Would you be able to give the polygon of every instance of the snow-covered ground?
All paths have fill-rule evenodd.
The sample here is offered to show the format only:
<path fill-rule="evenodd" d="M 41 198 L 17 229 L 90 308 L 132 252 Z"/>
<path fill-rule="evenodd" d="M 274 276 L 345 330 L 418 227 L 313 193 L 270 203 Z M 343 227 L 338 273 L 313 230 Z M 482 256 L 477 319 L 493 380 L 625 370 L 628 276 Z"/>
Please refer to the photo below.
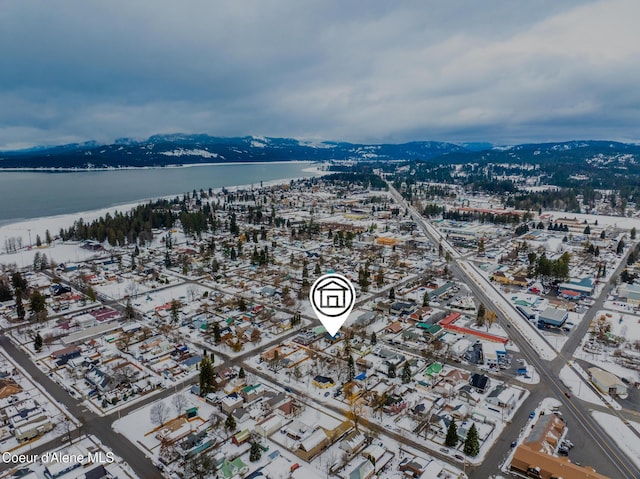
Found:
<path fill-rule="evenodd" d="M 559 378 L 562 382 L 571 392 L 575 396 L 587 402 L 601 406 L 605 406 L 606 405 L 602 399 L 589 385 L 585 384 L 582 378 L 569 366 L 565 365 L 560 371 Z"/>
<path fill-rule="evenodd" d="M 591 413 L 594 418 L 600 425 L 607 434 L 620 448 L 637 467 L 640 467 L 640 450 L 639 443 L 640 439 L 637 434 L 633 431 L 620 419 L 616 416 L 598 411 L 592 411 Z"/>

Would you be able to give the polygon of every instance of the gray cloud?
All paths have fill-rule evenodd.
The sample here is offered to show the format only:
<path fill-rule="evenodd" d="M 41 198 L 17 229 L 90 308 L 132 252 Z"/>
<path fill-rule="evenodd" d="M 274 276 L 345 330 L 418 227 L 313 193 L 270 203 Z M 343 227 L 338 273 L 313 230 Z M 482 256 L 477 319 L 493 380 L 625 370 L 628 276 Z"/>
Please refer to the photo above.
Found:
<path fill-rule="evenodd" d="M 364 2 L 273 0 L 220 1 L 116 0 L 105 2 L 28 0 L 2 3 L 0 30 L 0 149 L 94 139 L 107 142 L 121 136 L 145 137 L 158 132 L 204 132 L 216 135 L 261 135 L 356 141 L 402 141 L 420 139 L 509 142 L 594 138 L 638 140 L 640 98 L 636 86 L 640 78 L 640 39 L 633 21 L 640 17 L 640 4 L 631 0 L 513 2 L 506 0 L 437 2 L 433 1 L 390 2 L 371 0 Z"/>

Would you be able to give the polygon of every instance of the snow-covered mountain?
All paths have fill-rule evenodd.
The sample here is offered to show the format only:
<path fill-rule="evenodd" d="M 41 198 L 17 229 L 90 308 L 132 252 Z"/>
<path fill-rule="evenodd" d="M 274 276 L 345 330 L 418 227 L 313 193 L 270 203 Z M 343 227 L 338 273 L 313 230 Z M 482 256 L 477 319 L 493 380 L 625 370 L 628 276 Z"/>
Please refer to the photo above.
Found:
<path fill-rule="evenodd" d="M 180 134 L 155 135 L 144 141 L 138 141 L 127 138 L 118 139 L 113 144 L 99 145 L 93 142 L 0 153 L 0 168 L 66 168 L 107 167 L 140 167 L 219 162 L 237 162 L 309 160 L 371 160 L 428 159 L 448 153 L 467 151 L 463 147 L 449 143 L 428 141 L 399 144 L 368 145 L 337 142 L 312 142 L 293 139 L 252 136 L 246 137 L 215 137 L 203 134 L 192 135 Z"/>

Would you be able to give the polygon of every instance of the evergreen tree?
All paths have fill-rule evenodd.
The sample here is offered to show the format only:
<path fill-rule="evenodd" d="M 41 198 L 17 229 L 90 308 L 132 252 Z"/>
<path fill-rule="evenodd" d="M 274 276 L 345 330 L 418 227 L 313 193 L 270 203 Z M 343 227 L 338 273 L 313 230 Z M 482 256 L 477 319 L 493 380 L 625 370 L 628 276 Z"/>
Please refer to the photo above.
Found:
<path fill-rule="evenodd" d="M 257 442 L 253 442 L 251 445 L 249 458 L 250 462 L 255 462 L 260 460 L 261 458 L 262 450 L 260 446 Z"/>
<path fill-rule="evenodd" d="M 237 224 L 237 220 L 236 215 L 235 213 L 232 213 L 230 221 L 230 225 L 229 227 L 230 231 L 234 236 L 238 236 L 239 234 L 239 228 Z"/>
<path fill-rule="evenodd" d="M 245 299 L 242 297 L 241 296 L 238 300 L 238 309 L 241 311 L 246 311 L 247 309 L 247 307 Z"/>
<path fill-rule="evenodd" d="M 446 437 L 445 442 L 446 447 L 455 447 L 459 440 L 457 432 L 457 426 L 452 418 L 448 428 Z"/>
<path fill-rule="evenodd" d="M 243 367 L 241 367 L 238 374 L 238 378 L 243 379 L 247 376 L 246 375 L 245 371 Z"/>
<path fill-rule="evenodd" d="M 428 307 L 429 305 L 429 296 L 428 292 L 425 292 L 423 296 L 423 307 Z"/>
<path fill-rule="evenodd" d="M 314 270 L 314 274 L 317 276 L 320 276 L 321 274 L 321 268 L 319 263 L 316 263 Z"/>
<path fill-rule="evenodd" d="M 214 322 L 213 329 L 214 342 L 217 344 L 221 341 L 221 334 L 220 327 L 218 323 L 219 322 Z"/>
<path fill-rule="evenodd" d="M 87 294 L 88 298 L 91 302 L 96 302 L 96 295 L 94 290 L 90 285 L 87 290 Z"/>
<path fill-rule="evenodd" d="M 483 303 L 480 303 L 477 312 L 476 324 L 480 326 L 482 326 L 484 323 L 486 313 L 486 309 Z"/>
<path fill-rule="evenodd" d="M 236 428 L 236 422 L 232 414 L 230 413 L 229 413 L 225 421 L 225 430 L 233 432 Z"/>
<path fill-rule="evenodd" d="M 201 361 L 200 366 L 199 380 L 200 392 L 200 396 L 205 396 L 209 393 L 214 391 L 217 387 L 213 365 L 209 357 L 205 355 Z"/>
<path fill-rule="evenodd" d="M 630 231 L 630 238 L 631 240 L 635 240 L 636 239 L 637 231 L 635 227 L 633 227 Z"/>
<path fill-rule="evenodd" d="M 616 252 L 618 255 L 622 254 L 622 253 L 624 249 L 624 241 L 621 239 L 618 243 L 616 248 Z"/>
<path fill-rule="evenodd" d="M 17 289 L 15 293 L 16 308 L 16 312 L 18 317 L 21 322 L 25 319 L 25 311 L 24 306 L 22 302 L 22 291 L 21 289 Z"/>
<path fill-rule="evenodd" d="M 11 280 L 14 290 L 18 290 L 19 289 L 23 291 L 26 291 L 28 287 L 28 283 L 27 282 L 24 278 L 21 273 L 15 271 L 12 275 Z"/>
<path fill-rule="evenodd" d="M 474 457 L 478 455 L 480 450 L 478 434 L 477 430 L 474 423 L 469 430 L 466 437 L 463 449 L 464 454 L 468 456 Z"/>
<path fill-rule="evenodd" d="M 412 379 L 410 366 L 408 362 L 405 362 L 402 373 L 401 378 L 403 383 L 407 383 L 411 382 L 411 377 Z"/>
<path fill-rule="evenodd" d="M 125 308 L 125 319 L 130 320 L 135 319 L 135 310 L 132 304 L 131 299 L 132 298 L 128 298 L 127 301 Z"/>
<path fill-rule="evenodd" d="M 389 363 L 388 367 L 388 371 L 387 374 L 388 378 L 396 378 L 396 367 L 394 363 Z"/>
<path fill-rule="evenodd" d="M 1 280 L 0 281 L 0 302 L 8 301 L 12 299 L 13 299 L 13 294 L 10 288 L 8 283 Z"/>
<path fill-rule="evenodd" d="M 389 292 L 389 299 L 391 300 L 395 300 L 395 289 L 392 287 Z"/>
<path fill-rule="evenodd" d="M 584 230 L 583 232 L 585 235 L 589 235 L 591 232 L 590 227 L 591 226 L 587 225 Z"/>
<path fill-rule="evenodd" d="M 34 348 L 36 352 L 40 352 L 42 348 L 43 344 L 43 340 L 39 332 L 37 332 L 34 338 Z"/>
<path fill-rule="evenodd" d="M 34 291 L 30 296 L 30 302 L 29 304 L 31 313 L 40 321 L 45 320 L 47 315 L 46 298 L 38 291 Z"/>
<path fill-rule="evenodd" d="M 348 362 L 348 376 L 347 381 L 350 382 L 354 380 L 355 376 L 355 363 L 353 357 L 354 356 L 349 355 Z"/>
<path fill-rule="evenodd" d="M 177 324 L 179 320 L 179 315 L 181 306 L 179 301 L 175 299 L 171 301 L 171 306 L 170 310 L 171 320 L 173 324 Z"/>
<path fill-rule="evenodd" d="M 377 342 L 377 337 L 375 331 L 371 333 L 370 341 L 371 345 L 375 345 Z"/>

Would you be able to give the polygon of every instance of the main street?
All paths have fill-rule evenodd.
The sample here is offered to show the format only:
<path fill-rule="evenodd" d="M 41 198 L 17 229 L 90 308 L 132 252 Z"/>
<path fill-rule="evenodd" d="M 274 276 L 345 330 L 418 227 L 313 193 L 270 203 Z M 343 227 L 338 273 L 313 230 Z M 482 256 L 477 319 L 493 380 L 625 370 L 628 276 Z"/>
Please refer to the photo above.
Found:
<path fill-rule="evenodd" d="M 602 305 L 612 287 L 608 283 L 603 289 L 580 328 L 574 332 L 571 341 L 556 359 L 549 361 L 541 360 L 538 353 L 530 342 L 526 340 L 517 328 L 508 328 L 510 337 L 519 347 L 522 355 L 536 370 L 540 376 L 540 383 L 525 402 L 522 415 L 515 418 L 513 422 L 505 428 L 502 438 L 487 455 L 482 465 L 475 468 L 471 477 L 485 478 L 498 472 L 495 468 L 502 463 L 508 451 L 499 445 L 505 445 L 517 437 L 528 416 L 528 412 L 546 397 L 553 397 L 561 402 L 564 417 L 574 438 L 588 439 L 582 444 L 577 444 L 571 455 L 577 455 L 577 447 L 581 446 L 581 456 L 585 456 L 584 465 L 591 465 L 600 472 L 612 478 L 621 478 L 635 479 L 640 477 L 640 470 L 615 444 L 598 423 L 587 411 L 588 407 L 579 399 L 565 397 L 566 389 L 558 379 L 560 370 L 567 362 L 563 354 L 571 355 L 580 338 L 579 334 L 587 331 L 589 319 Z M 496 287 L 485 279 L 479 284 L 478 278 L 469 274 L 456 260 L 461 256 L 451 246 L 445 243 L 447 251 L 453 250 L 452 259 L 449 264 L 449 269 L 453 275 L 466 284 L 479 301 L 488 304 L 494 303 L 487 292 Z M 436 237 L 431 228 L 427 227 L 423 217 L 409 204 L 391 184 L 387 183 L 391 193 L 399 204 L 404 205 L 423 232 L 437 245 L 443 238 Z M 512 320 L 499 309 L 496 311 L 498 320 L 504 326 L 510 326 Z M 614 275 L 620 273 L 625 263 L 624 257 Z M 584 387 L 591 387 L 585 383 Z"/>

